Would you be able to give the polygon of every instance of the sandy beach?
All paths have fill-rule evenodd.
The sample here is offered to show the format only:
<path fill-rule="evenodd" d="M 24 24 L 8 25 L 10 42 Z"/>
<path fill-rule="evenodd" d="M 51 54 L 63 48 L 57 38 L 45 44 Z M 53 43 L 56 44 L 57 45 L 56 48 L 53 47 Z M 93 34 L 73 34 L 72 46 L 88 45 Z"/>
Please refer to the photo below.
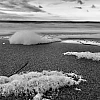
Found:
<path fill-rule="evenodd" d="M 8 40 L 0 40 L 0 75 L 10 76 L 11 75 L 15 73 L 23 66 L 28 62 L 29 63 L 25 66 L 26 67 L 22 69 L 17 73 L 24 71 L 36 71 L 51 70 L 55 70 L 67 72 L 75 72 L 83 76 L 87 81 L 87 83 L 81 84 L 79 86 L 81 89 L 81 91 L 77 91 L 69 89 L 67 87 L 62 89 L 61 91 L 64 91 L 59 94 L 59 95 L 55 100 L 77 100 L 99 100 L 100 98 L 100 88 L 99 90 L 100 84 L 100 61 L 95 61 L 84 59 L 78 59 L 74 56 L 64 56 L 63 53 L 68 51 L 73 52 L 71 51 L 81 52 L 82 51 L 98 52 L 100 51 L 100 47 L 98 46 L 94 46 L 78 44 L 68 44 L 57 42 L 49 44 L 31 45 L 27 46 L 21 45 L 10 45 Z M 8 100 L 14 100 L 9 97 L 10 99 Z M 5 98 L 1 98 L 2 100 Z M 3 44 L 4 43 L 6 44 Z"/>

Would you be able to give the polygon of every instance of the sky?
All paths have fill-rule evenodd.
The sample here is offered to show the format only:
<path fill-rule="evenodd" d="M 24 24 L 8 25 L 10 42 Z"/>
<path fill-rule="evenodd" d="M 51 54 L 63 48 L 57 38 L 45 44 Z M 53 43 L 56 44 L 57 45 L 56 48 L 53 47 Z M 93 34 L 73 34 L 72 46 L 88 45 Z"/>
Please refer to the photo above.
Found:
<path fill-rule="evenodd" d="M 48 20 L 50 21 L 54 20 L 65 21 L 100 21 L 100 0 L 0 0 L 0 19 L 3 20 L 22 20 L 39 21 L 44 21 Z"/>

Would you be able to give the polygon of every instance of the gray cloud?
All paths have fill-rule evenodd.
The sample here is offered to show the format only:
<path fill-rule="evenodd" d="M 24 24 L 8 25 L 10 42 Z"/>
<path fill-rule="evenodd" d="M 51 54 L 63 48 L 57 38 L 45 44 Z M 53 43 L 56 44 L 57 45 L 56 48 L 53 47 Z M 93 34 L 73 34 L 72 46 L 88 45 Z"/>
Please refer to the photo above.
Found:
<path fill-rule="evenodd" d="M 38 7 L 33 6 L 29 4 L 28 3 L 29 0 L 3 0 L 5 1 L 1 0 L 0 1 L 0 6 L 2 7 L 9 8 L 14 10 L 23 11 L 27 11 L 40 12 L 45 12 L 42 10 Z"/>

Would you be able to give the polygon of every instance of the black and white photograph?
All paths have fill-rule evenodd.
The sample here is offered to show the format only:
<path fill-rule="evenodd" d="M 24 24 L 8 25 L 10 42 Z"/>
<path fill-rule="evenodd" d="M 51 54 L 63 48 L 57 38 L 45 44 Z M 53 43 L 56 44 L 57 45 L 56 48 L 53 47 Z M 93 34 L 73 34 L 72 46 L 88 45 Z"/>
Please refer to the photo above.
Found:
<path fill-rule="evenodd" d="M 100 100 L 100 0 L 0 0 L 0 100 Z"/>

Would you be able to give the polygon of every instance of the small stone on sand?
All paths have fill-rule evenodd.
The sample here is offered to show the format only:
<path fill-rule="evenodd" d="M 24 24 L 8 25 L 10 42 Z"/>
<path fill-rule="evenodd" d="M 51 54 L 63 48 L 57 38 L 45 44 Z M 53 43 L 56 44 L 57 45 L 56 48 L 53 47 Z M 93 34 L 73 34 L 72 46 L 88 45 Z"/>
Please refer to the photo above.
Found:
<path fill-rule="evenodd" d="M 4 42 L 3 44 L 5 44 Z"/>

